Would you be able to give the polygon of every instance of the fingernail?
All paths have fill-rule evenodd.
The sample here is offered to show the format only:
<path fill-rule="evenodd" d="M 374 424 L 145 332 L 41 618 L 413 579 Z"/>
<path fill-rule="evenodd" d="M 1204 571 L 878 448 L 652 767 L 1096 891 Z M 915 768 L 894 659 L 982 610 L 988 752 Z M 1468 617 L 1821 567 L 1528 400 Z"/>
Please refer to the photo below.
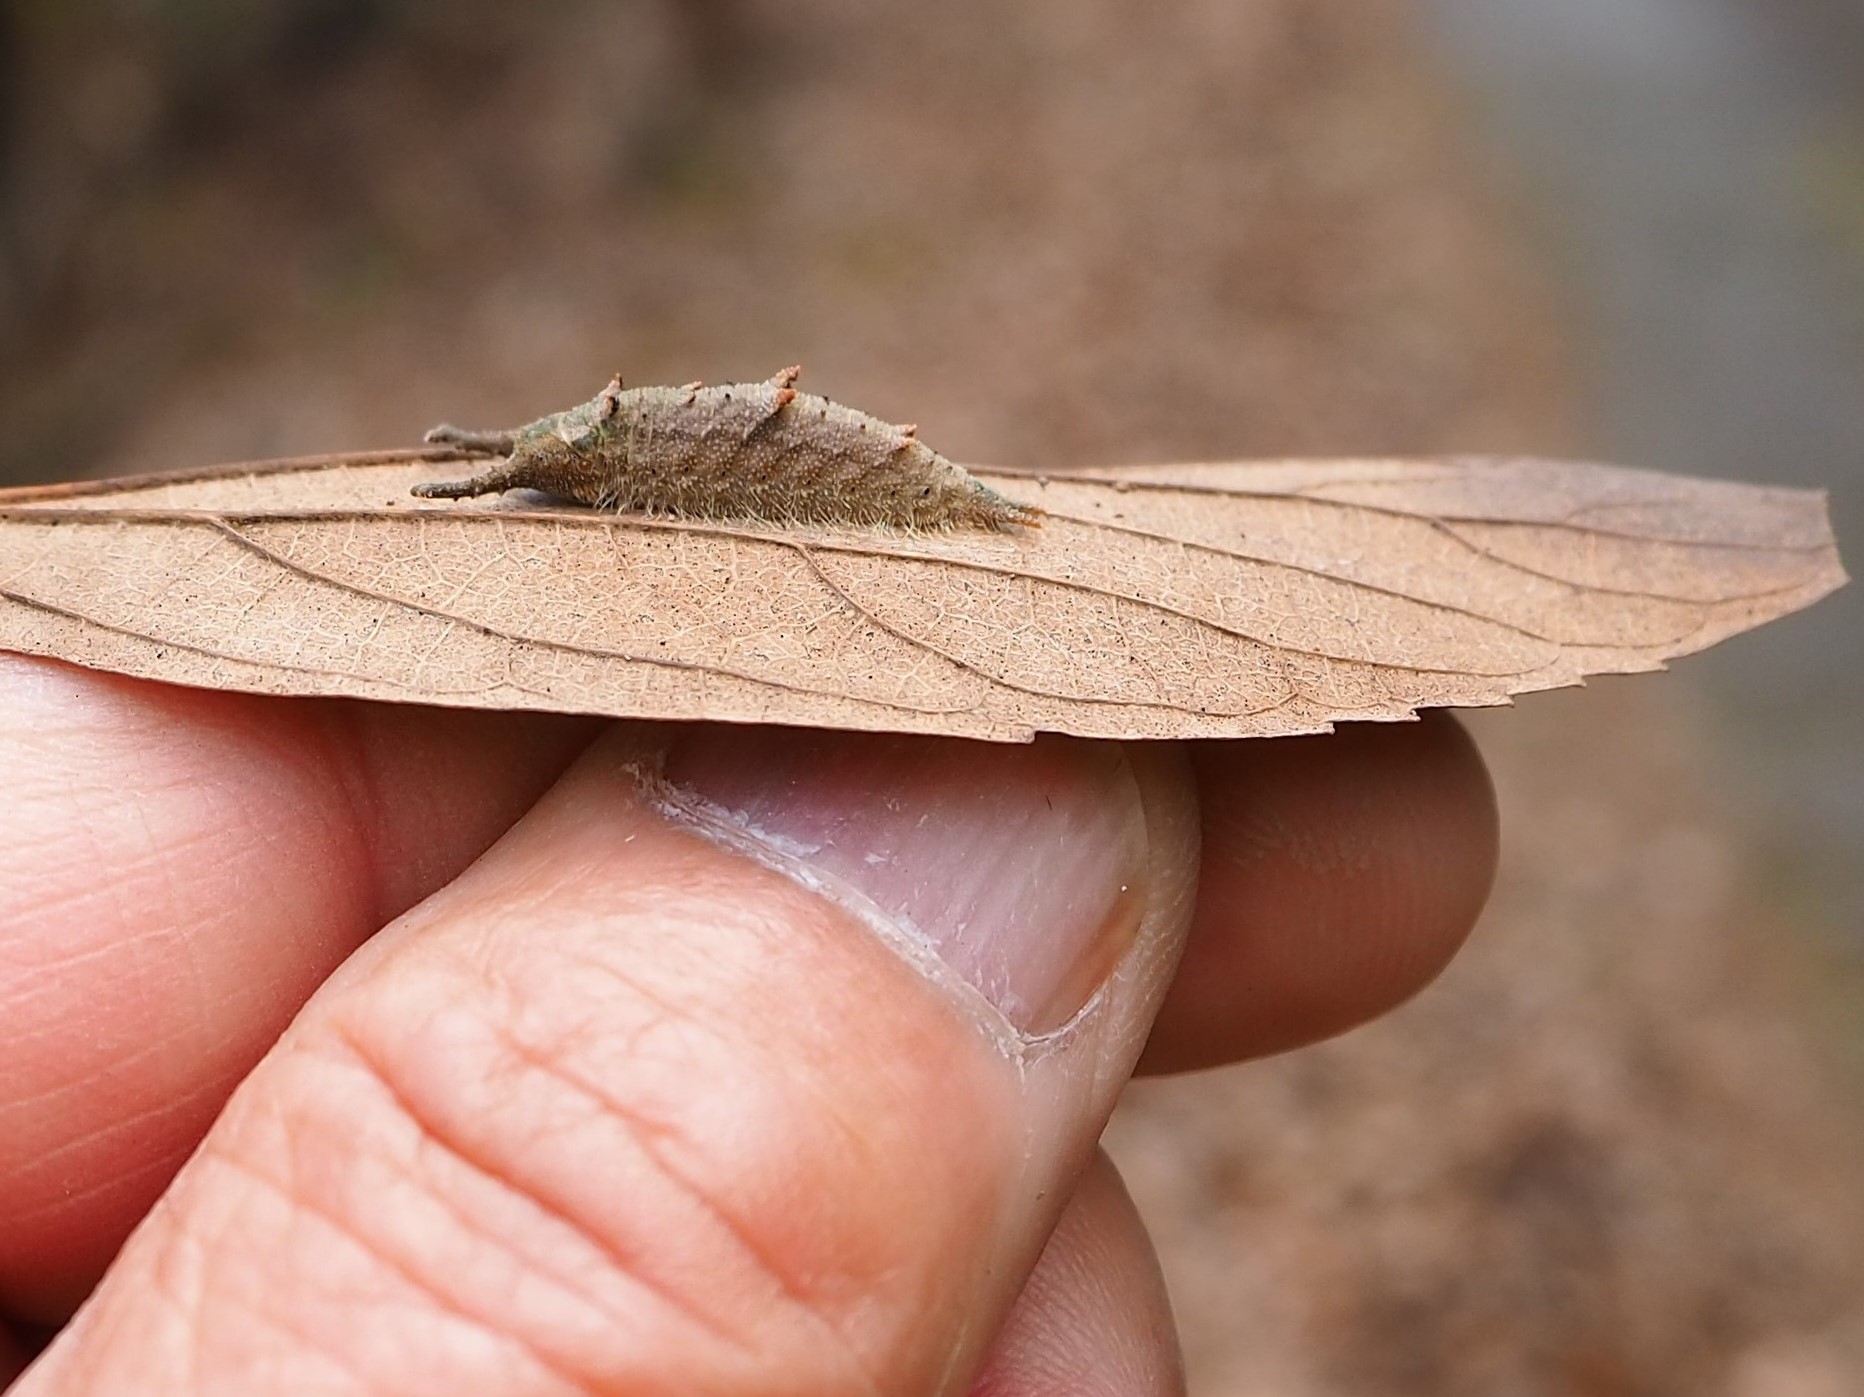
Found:
<path fill-rule="evenodd" d="M 1025 1034 L 1041 1034 L 1065 1024 L 1089 1001 L 1130 945 L 1143 911 L 1148 839 L 1139 788 L 1121 747 L 1051 738 L 1026 746 L 857 734 L 704 728 L 676 739 L 662 768 L 666 780 L 753 841 L 853 891 L 931 951 Z"/>

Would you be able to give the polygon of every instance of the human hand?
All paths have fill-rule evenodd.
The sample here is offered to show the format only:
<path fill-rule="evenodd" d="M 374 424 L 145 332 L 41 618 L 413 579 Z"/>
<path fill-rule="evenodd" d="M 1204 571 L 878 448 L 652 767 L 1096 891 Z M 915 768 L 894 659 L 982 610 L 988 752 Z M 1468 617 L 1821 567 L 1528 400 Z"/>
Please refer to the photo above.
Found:
<path fill-rule="evenodd" d="M 1132 1064 L 1167 1071 L 1247 1058 L 1335 1032 L 1391 1006 L 1429 980 L 1463 939 L 1486 892 L 1494 861 L 1494 808 L 1478 757 L 1449 718 L 1292 741 L 1126 746 L 1045 739 L 1032 747 L 765 730 L 637 725 L 189 691 L 0 655 L 0 1310 L 31 1326 L 67 1325 L 15 1393 L 304 1392 L 1170 1392 L 1177 1380 L 1169 1317 L 1145 1235 L 1095 1141 Z"/>

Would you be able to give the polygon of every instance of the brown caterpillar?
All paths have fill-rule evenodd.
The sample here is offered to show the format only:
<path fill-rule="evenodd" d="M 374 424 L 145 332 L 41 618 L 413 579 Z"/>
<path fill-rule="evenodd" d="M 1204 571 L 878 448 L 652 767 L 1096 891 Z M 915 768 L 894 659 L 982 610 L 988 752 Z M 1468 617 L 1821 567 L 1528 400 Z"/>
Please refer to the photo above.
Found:
<path fill-rule="evenodd" d="M 897 426 L 793 388 L 801 370 L 793 366 L 760 383 L 624 389 L 619 374 L 592 401 L 509 431 L 475 432 L 442 425 L 428 432 L 425 440 L 506 459 L 467 480 L 418 484 L 411 493 L 424 498 L 460 498 L 526 487 L 596 508 L 706 519 L 894 526 L 922 530 L 1039 527 L 1041 510 L 1003 497 L 918 440 L 915 426 Z"/>

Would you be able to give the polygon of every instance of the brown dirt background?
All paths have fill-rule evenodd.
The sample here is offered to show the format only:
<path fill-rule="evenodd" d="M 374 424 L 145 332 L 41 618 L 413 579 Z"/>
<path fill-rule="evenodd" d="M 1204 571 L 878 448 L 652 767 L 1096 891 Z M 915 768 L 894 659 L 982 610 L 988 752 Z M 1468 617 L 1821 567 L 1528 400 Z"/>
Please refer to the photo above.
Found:
<path fill-rule="evenodd" d="M 0 476 L 21 480 L 410 442 L 433 420 L 518 421 L 585 396 L 618 366 L 635 382 L 758 377 L 800 358 L 813 389 L 905 421 L 955 458 L 1039 465 L 1220 456 L 1576 449 L 1561 305 L 1478 171 L 1467 120 L 1424 55 L 1404 5 L 1366 0 L 950 0 L 937 6 L 831 0 L 545 1 L 300 0 L 269 6 L 1 3 Z M 1506 826 L 1503 878 L 1476 942 L 1436 987 L 1383 1023 L 1283 1059 L 1134 1089 L 1109 1137 L 1163 1249 L 1196 1394 L 1835 1397 L 1864 1391 L 1864 1153 L 1842 1018 L 1858 969 L 1817 958 L 1718 784 L 1713 721 L 1683 676 L 1545 697 L 1472 722 L 1496 771 Z"/>

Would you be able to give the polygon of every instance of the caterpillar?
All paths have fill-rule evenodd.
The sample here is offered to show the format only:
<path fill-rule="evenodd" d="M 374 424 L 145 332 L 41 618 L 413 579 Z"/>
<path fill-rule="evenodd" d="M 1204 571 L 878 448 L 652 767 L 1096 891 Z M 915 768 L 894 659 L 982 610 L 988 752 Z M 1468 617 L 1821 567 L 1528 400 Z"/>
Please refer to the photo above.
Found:
<path fill-rule="evenodd" d="M 619 374 L 591 401 L 512 430 L 483 432 L 438 425 L 424 439 L 503 460 L 469 479 L 418 484 L 411 492 L 421 498 L 464 498 L 524 487 L 591 507 L 697 519 L 890 526 L 914 530 L 1039 528 L 1042 511 L 1002 496 L 917 439 L 915 425 L 894 425 L 795 388 L 801 368 L 790 366 L 764 382 L 625 389 Z"/>

